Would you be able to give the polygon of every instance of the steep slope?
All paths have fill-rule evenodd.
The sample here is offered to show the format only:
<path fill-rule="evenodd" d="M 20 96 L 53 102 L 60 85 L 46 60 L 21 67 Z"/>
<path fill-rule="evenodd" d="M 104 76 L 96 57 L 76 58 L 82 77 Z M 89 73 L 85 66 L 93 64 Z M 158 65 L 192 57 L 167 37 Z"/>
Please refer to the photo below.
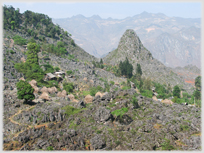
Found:
<path fill-rule="evenodd" d="M 198 18 L 195 19 L 187 18 L 169 17 L 161 13 L 153 14 L 154 13 L 143 12 L 132 17 L 128 17 L 123 19 L 115 19 L 109 18 L 107 19 L 103 19 L 99 17 L 87 17 L 80 15 L 74 16 L 70 18 L 60 19 L 53 19 L 54 23 L 58 24 L 63 28 L 71 32 L 74 38 L 79 45 L 81 47 L 91 54 L 97 57 L 100 57 L 116 48 L 119 42 L 121 35 L 128 29 L 133 29 L 137 34 L 142 42 L 146 47 L 153 55 L 157 59 L 167 66 L 169 67 L 184 66 L 191 64 L 195 65 L 200 68 L 200 63 L 198 62 L 200 49 L 200 42 L 194 44 L 194 40 L 187 41 L 185 37 L 181 37 L 178 35 L 179 31 L 185 30 L 185 34 L 187 31 L 191 36 L 198 35 L 199 41 L 201 34 L 199 30 L 201 26 L 201 20 Z M 166 33 L 170 34 L 169 39 L 174 41 L 168 41 L 169 46 L 172 51 L 170 53 L 164 50 L 165 44 L 163 44 L 162 39 L 159 39 Z M 190 58 L 189 56 L 187 60 L 181 60 L 175 56 L 175 52 L 172 47 L 175 46 L 175 42 L 178 47 L 176 48 L 176 52 L 180 54 L 184 58 L 188 50 Z M 172 64 L 168 59 L 164 59 L 169 56 L 169 53 L 171 57 L 174 57 Z M 194 26 L 194 30 L 190 28 Z M 163 51 L 162 55 L 159 51 Z M 191 51 L 194 50 L 194 52 Z"/>
<path fill-rule="evenodd" d="M 53 20 L 46 15 L 38 13 L 35 13 L 28 10 L 21 14 L 18 9 L 16 10 L 12 6 L 6 7 L 8 6 L 4 6 L 4 18 L 3 22 L 4 26 L 4 36 L 12 38 L 16 35 L 20 36 L 25 39 L 27 40 L 20 45 L 25 45 L 27 44 L 29 39 L 33 38 L 36 42 L 42 46 L 40 51 L 44 51 L 51 52 L 58 55 L 66 57 L 70 55 L 74 55 L 76 60 L 77 59 L 84 62 L 87 61 L 91 62 L 89 61 L 97 60 L 97 58 L 96 58 L 85 51 L 75 43 L 71 36 L 68 32 L 63 30 L 59 25 L 55 25 L 52 21 Z M 55 48 L 58 44 L 59 48 Z"/>
<path fill-rule="evenodd" d="M 174 73 L 171 68 L 167 67 L 153 57 L 151 53 L 144 47 L 139 38 L 133 30 L 128 29 L 123 35 L 121 38 L 117 49 L 111 52 L 103 59 L 105 63 L 115 65 L 119 64 L 120 61 L 124 61 L 126 57 L 128 58 L 134 69 L 135 71 L 138 62 L 141 66 L 143 72 L 143 76 L 148 77 L 155 81 L 163 84 L 164 83 L 168 84 L 169 83 L 173 86 L 177 84 L 179 84 L 183 85 L 186 89 L 190 89 L 191 85 L 185 83 L 183 78 Z"/>

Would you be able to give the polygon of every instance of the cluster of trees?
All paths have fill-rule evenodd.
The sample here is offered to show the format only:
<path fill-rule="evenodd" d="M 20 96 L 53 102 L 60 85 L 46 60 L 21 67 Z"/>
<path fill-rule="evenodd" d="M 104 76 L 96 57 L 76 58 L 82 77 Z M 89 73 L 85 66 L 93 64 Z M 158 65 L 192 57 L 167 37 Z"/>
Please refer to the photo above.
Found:
<path fill-rule="evenodd" d="M 127 57 L 126 56 L 126 60 L 124 62 L 120 61 L 119 66 L 119 68 L 121 75 L 125 75 L 127 78 L 131 78 L 133 76 L 132 71 L 133 73 L 133 67 L 131 63 L 129 63 L 129 61 Z"/>
<path fill-rule="evenodd" d="M 4 5 L 3 10 L 3 23 L 4 29 L 10 29 L 14 30 L 17 29 L 25 32 L 30 36 L 34 36 L 32 37 L 37 38 L 37 36 L 39 36 L 43 42 L 45 38 L 43 35 L 47 36 L 48 37 L 55 38 L 56 34 L 62 40 L 63 37 L 66 36 L 70 36 L 72 35 L 62 29 L 61 29 L 59 25 L 54 25 L 51 18 L 50 19 L 47 15 L 39 13 L 35 13 L 31 11 L 28 10 L 21 14 L 19 8 L 16 9 L 11 6 L 8 6 Z M 75 45 L 74 41 L 73 43 L 72 41 L 73 45 Z"/>
<path fill-rule="evenodd" d="M 35 43 L 28 43 L 28 47 L 27 45 L 28 51 L 26 52 L 27 58 L 27 59 L 25 63 L 21 62 L 22 63 L 16 63 L 14 67 L 15 67 L 15 69 L 24 74 L 24 76 L 28 79 L 26 80 L 30 80 L 34 79 L 38 82 L 43 82 L 44 73 L 42 69 L 39 64 L 38 58 L 38 54 L 36 53 L 38 53 L 40 49 L 38 45 Z"/>
<path fill-rule="evenodd" d="M 44 51 L 45 49 L 48 53 L 52 53 L 58 56 L 64 55 L 68 54 L 68 53 L 65 47 L 66 47 L 66 44 L 62 41 L 58 41 L 56 46 L 53 44 L 44 45 L 43 48 Z"/>
<path fill-rule="evenodd" d="M 19 28 L 21 20 L 21 16 L 20 11 L 19 9 L 15 10 L 16 9 L 11 6 L 8 6 L 8 7 L 4 5 L 3 9 L 3 13 L 4 17 L 3 22 L 4 29 L 10 29 L 14 30 L 15 28 Z"/>
<path fill-rule="evenodd" d="M 92 61 L 92 63 L 95 67 L 103 69 L 104 68 L 104 64 L 102 59 L 100 59 L 100 62 L 98 62 Z"/>

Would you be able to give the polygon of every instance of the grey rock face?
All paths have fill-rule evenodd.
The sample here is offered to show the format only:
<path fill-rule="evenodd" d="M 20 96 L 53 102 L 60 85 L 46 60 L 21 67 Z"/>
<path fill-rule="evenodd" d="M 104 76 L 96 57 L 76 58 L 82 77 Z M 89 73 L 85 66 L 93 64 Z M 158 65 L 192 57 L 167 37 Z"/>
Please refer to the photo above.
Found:
<path fill-rule="evenodd" d="M 103 141 L 100 135 L 95 135 L 92 139 L 91 137 L 90 144 L 91 142 L 91 147 L 95 150 L 104 148 L 105 146 L 105 141 Z"/>
<path fill-rule="evenodd" d="M 112 118 L 112 114 L 111 114 L 110 110 L 109 110 L 104 107 L 99 107 L 96 111 L 95 115 L 94 116 L 95 121 L 103 122 L 107 121 Z"/>

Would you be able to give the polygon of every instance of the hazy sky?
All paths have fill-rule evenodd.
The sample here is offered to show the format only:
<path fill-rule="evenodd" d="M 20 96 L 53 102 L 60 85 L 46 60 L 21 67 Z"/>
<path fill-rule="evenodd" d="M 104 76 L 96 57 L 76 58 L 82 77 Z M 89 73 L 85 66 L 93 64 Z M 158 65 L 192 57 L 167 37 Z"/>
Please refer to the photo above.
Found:
<path fill-rule="evenodd" d="M 43 3 L 35 2 L 31 2 L 11 3 L 7 1 L 6 3 L 3 3 L 3 5 L 11 5 L 15 8 L 19 8 L 21 13 L 22 13 L 27 10 L 30 10 L 34 12 L 41 13 L 45 14 L 52 18 L 65 18 L 74 16 L 80 14 L 84 15 L 85 17 L 89 17 L 93 15 L 98 15 L 102 18 L 106 18 L 111 17 L 115 19 L 121 19 L 129 16 L 130 17 L 141 13 L 145 11 L 149 13 L 163 13 L 168 16 L 170 17 L 177 16 L 175 17 L 194 18 L 201 18 L 201 3 L 197 2 L 165 2 L 161 3 L 157 2 L 124 2 L 126 3 L 118 2 L 95 2 L 97 3 L 89 2 L 63 2 L 63 1 L 60 3 L 50 1 Z"/>

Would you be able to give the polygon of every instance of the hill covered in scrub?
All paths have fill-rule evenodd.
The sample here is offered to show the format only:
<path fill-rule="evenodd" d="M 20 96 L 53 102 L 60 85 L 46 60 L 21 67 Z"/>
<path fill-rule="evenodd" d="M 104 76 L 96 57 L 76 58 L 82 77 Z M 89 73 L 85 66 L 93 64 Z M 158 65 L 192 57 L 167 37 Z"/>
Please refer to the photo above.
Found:
<path fill-rule="evenodd" d="M 130 62 L 133 66 L 133 73 L 135 73 L 136 68 L 137 64 L 140 64 L 143 72 L 143 77 L 148 77 L 152 80 L 159 83 L 164 84 L 170 84 L 173 86 L 179 84 L 183 86 L 183 88 L 189 91 L 191 90 L 192 86 L 186 83 L 183 78 L 175 73 L 172 68 L 167 67 L 160 62 L 152 56 L 151 52 L 146 49 L 143 45 L 139 38 L 134 31 L 135 30 L 128 29 L 123 35 L 120 40 L 118 47 L 118 48 L 111 52 L 105 57 L 104 56 L 103 61 L 107 64 L 115 65 L 119 65 L 119 61 L 124 61 L 126 57 L 128 58 Z"/>
<path fill-rule="evenodd" d="M 143 78 L 127 78 L 121 75 L 120 69 L 116 66 L 106 64 L 102 61 L 88 54 L 77 45 L 68 33 L 56 25 L 54 25 L 49 17 L 45 15 L 27 11 L 22 14 L 17 10 L 12 7 L 8 7 L 4 6 L 3 67 L 3 150 L 30 150 L 34 151 L 65 150 L 141 150 L 201 150 L 201 99 L 200 95 L 201 87 L 201 78 L 196 79 L 196 94 L 189 94 L 183 91 L 182 97 L 179 96 L 180 92 L 172 99 L 165 99 L 172 97 L 175 91 L 171 87 Z M 153 94 L 152 87 L 158 93 L 157 98 L 152 98 Z M 190 105 L 183 105 L 186 101 Z M 194 104 L 194 96 L 196 100 L 195 106 Z M 164 99 L 161 101 L 157 100 L 160 98 Z M 142 71 L 145 71 L 141 65 Z M 114 74 L 118 71 L 117 75 Z"/>

